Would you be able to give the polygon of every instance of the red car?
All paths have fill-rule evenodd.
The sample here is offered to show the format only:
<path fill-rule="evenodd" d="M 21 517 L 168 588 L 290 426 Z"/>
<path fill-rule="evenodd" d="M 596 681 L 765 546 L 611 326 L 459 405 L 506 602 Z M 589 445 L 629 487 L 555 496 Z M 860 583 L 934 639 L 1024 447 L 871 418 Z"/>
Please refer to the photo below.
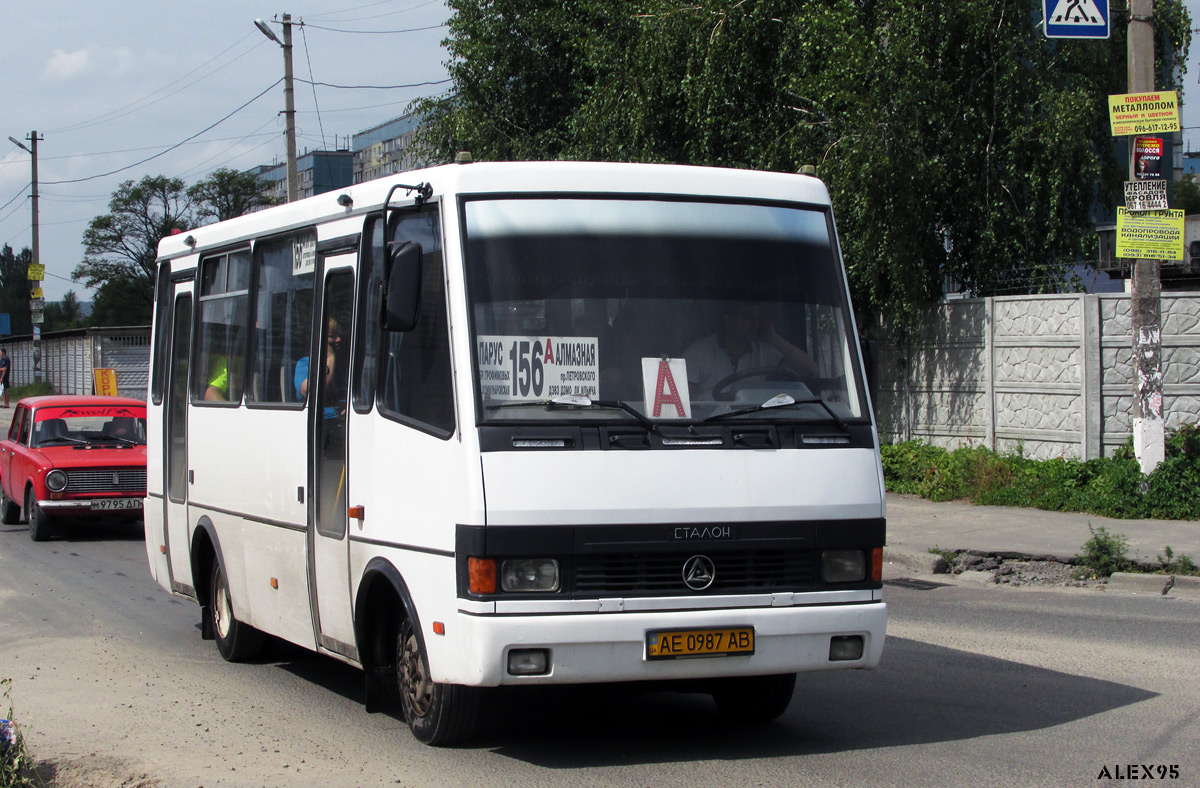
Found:
<path fill-rule="evenodd" d="M 55 395 L 25 398 L 17 404 L 6 438 L 0 442 L 0 521 L 8 525 L 18 522 L 23 513 L 28 522 L 33 541 L 48 540 L 53 521 L 60 517 L 92 518 L 112 515 L 140 520 L 146 489 L 146 406 L 141 400 L 120 397 Z"/>

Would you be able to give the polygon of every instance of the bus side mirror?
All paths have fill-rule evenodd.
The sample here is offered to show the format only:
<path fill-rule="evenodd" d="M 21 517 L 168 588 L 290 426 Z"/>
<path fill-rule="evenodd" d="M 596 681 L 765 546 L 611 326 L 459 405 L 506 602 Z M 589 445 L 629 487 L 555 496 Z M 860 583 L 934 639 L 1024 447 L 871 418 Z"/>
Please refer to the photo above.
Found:
<path fill-rule="evenodd" d="M 416 327 L 421 287 L 421 269 L 422 249 L 419 243 L 406 242 L 391 248 L 385 272 L 384 285 L 383 312 L 381 316 L 382 329 L 403 333 Z"/>

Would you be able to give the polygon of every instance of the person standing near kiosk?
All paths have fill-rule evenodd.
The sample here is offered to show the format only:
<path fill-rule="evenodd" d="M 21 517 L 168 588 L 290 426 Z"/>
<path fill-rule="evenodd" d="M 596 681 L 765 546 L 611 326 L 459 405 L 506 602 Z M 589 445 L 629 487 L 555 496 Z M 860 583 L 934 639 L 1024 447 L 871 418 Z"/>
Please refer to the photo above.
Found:
<path fill-rule="evenodd" d="M 7 351 L 0 347 L 0 392 L 2 392 L 4 408 L 9 408 L 9 392 L 11 363 L 7 356 Z"/>

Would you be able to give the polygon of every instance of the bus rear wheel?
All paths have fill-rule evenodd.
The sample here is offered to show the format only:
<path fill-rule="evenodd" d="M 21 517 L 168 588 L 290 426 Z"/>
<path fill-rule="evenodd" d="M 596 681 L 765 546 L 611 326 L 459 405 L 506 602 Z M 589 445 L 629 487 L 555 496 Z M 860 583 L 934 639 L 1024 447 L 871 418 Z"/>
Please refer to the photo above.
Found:
<path fill-rule="evenodd" d="M 480 690 L 476 688 L 433 682 L 425 650 L 410 621 L 405 619 L 397 636 L 396 653 L 397 682 L 404 716 L 415 738 L 425 744 L 439 746 L 454 744 L 468 738 L 474 731 L 478 716 Z"/>
<path fill-rule="evenodd" d="M 730 678 L 717 680 L 712 687 L 711 693 L 721 716 L 731 722 L 765 722 L 773 720 L 782 715 L 789 705 L 795 689 L 796 677 L 795 673 L 779 675 Z"/>
<path fill-rule="evenodd" d="M 211 573 L 210 588 L 213 631 L 219 653 L 228 662 L 240 662 L 252 659 L 260 653 L 265 638 L 261 632 L 238 620 L 234 616 L 227 578 L 220 561 L 214 559 Z"/>

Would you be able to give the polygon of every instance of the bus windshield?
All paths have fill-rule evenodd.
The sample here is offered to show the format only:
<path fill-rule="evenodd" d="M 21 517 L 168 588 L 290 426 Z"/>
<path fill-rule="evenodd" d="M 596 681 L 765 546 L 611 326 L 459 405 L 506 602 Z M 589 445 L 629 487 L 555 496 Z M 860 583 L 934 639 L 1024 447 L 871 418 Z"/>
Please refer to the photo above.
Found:
<path fill-rule="evenodd" d="M 463 205 L 475 375 L 481 422 L 513 421 L 546 422 L 636 421 L 693 423 L 714 418 L 778 421 L 831 420 L 843 422 L 869 419 L 838 253 L 828 210 L 801 205 L 630 198 L 551 197 L 466 200 Z"/>

